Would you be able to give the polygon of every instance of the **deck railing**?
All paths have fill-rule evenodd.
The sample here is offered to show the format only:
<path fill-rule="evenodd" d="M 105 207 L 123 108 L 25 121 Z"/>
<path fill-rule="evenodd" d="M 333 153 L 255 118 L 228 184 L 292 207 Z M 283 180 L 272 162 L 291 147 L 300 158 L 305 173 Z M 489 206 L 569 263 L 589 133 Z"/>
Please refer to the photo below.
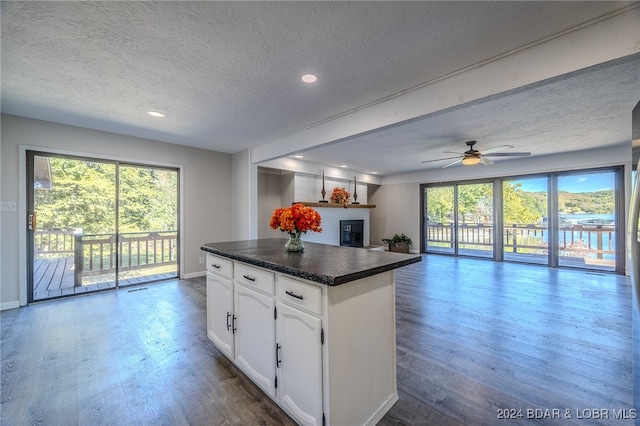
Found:
<path fill-rule="evenodd" d="M 559 249 L 563 255 L 579 257 L 587 257 L 594 256 L 599 259 L 603 259 L 605 255 L 615 254 L 615 227 L 611 225 L 577 225 L 563 225 L 559 227 Z M 547 250 L 549 233 L 546 225 L 536 224 L 515 225 L 504 226 L 503 241 L 504 250 L 516 253 L 530 253 L 542 250 Z M 475 247 L 480 248 L 493 246 L 494 237 L 493 226 L 480 223 L 466 223 L 459 225 L 456 237 L 459 247 Z M 425 238 L 427 245 L 453 247 L 454 241 L 454 232 L 453 224 L 431 223 L 427 225 Z"/>
<path fill-rule="evenodd" d="M 54 230 L 37 230 L 34 234 L 34 249 L 37 257 L 52 257 L 72 254 L 74 258 L 74 273 L 76 286 L 82 285 L 82 277 L 104 274 L 114 272 L 116 268 L 116 258 L 118 259 L 118 271 L 125 271 L 173 264 L 177 263 L 177 231 L 158 231 L 127 233 L 121 233 L 117 239 L 115 234 L 83 234 L 72 231 Z M 116 245 L 119 245 L 119 252 L 116 256 Z"/>

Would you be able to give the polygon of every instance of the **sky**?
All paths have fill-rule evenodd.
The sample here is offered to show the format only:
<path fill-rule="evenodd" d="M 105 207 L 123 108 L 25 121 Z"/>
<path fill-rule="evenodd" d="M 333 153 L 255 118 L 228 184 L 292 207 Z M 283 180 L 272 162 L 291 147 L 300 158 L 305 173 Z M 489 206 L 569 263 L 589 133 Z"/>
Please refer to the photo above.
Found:
<path fill-rule="evenodd" d="M 602 190 L 614 190 L 614 172 L 605 172 L 603 173 L 594 173 L 570 175 L 558 176 L 558 183 L 559 191 L 565 191 L 577 193 L 582 192 L 590 192 Z M 529 179 L 516 180 L 516 182 L 522 183 L 523 190 L 530 192 L 538 192 L 547 190 L 547 178 L 535 178 Z"/>

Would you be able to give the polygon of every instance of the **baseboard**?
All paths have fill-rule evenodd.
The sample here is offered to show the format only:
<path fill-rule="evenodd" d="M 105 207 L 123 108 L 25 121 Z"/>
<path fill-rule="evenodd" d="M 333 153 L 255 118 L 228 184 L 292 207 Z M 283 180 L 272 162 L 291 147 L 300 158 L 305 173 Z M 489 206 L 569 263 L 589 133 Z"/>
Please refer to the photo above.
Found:
<path fill-rule="evenodd" d="M 13 302 L 8 302 L 0 304 L 0 311 L 5 310 L 19 308 L 20 306 L 19 301 L 11 301 Z"/>
<path fill-rule="evenodd" d="M 379 423 L 385 415 L 399 399 L 397 391 L 394 391 L 384 403 L 380 407 L 370 418 L 365 424 L 367 426 L 373 426 Z"/>
<path fill-rule="evenodd" d="M 200 271 L 198 272 L 197 272 L 186 274 L 183 275 L 183 279 L 189 279 L 201 277 L 206 276 L 206 271 Z"/>

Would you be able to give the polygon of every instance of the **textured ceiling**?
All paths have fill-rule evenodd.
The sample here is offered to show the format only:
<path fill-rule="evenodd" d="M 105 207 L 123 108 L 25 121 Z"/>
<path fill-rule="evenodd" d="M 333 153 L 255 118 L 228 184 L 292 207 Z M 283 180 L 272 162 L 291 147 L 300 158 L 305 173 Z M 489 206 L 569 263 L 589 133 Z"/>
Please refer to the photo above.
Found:
<path fill-rule="evenodd" d="M 631 131 L 631 111 L 640 97 L 640 57 L 586 70 L 509 93 L 439 112 L 413 121 L 341 141 L 336 145 L 330 144 L 303 152 L 305 160 L 337 167 L 341 164 L 348 164 L 352 169 L 386 176 L 411 171 L 441 167 L 452 162 L 452 160 L 422 164 L 422 161 L 452 157 L 443 151 L 463 152 L 467 150 L 466 141 L 477 140 L 476 149 L 482 150 L 508 144 L 515 147 L 503 152 L 530 152 L 536 156 L 599 148 L 629 143 Z M 491 158 L 493 162 L 508 161 L 508 158 Z M 340 153 L 339 159 L 335 154 L 337 146 Z"/>
<path fill-rule="evenodd" d="M 512 51 L 626 6 L 628 2 L 141 2 L 2 2 L 1 109 L 6 113 L 231 153 L 235 153 L 339 116 L 462 69 Z M 535 143 L 543 154 L 556 148 L 550 136 L 536 132 L 536 140 L 530 139 L 532 121 L 548 123 L 546 133 L 562 131 L 562 121 L 543 99 L 556 98 L 586 128 L 573 138 L 589 146 L 596 145 L 597 124 L 581 119 L 580 99 L 588 95 L 593 108 L 605 108 L 612 113 L 600 120 L 614 120 L 611 91 L 588 93 L 580 88 L 573 99 L 565 99 L 571 84 L 604 86 L 611 78 L 597 72 L 580 74 L 574 83 L 559 82 L 439 114 L 348 142 L 338 152 L 362 159 L 353 169 L 391 174 L 415 169 L 415 161 L 437 157 L 445 144 L 475 138 L 486 147 L 520 140 Z M 331 164 L 337 150 L 318 149 L 307 152 L 311 160 Z M 312 86 L 300 82 L 301 74 L 315 72 L 320 80 Z M 630 84 L 628 69 L 619 69 L 616 84 Z M 152 108 L 166 113 L 166 119 L 154 119 L 145 113 Z M 393 135 L 397 155 L 388 159 L 388 140 Z M 452 123 L 463 121 L 469 126 L 452 128 Z M 429 138 L 429 151 L 422 144 Z M 516 113 L 526 103 L 527 110 Z M 410 165 L 404 155 L 413 157 Z"/>

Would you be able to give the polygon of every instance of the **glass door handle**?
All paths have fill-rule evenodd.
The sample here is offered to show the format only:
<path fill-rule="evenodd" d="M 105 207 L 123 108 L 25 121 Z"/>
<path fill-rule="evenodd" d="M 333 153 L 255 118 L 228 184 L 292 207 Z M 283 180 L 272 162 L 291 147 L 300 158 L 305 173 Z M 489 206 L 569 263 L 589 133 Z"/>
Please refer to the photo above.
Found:
<path fill-rule="evenodd" d="M 28 229 L 32 231 L 35 231 L 36 229 L 36 213 L 33 213 L 28 215 Z"/>

